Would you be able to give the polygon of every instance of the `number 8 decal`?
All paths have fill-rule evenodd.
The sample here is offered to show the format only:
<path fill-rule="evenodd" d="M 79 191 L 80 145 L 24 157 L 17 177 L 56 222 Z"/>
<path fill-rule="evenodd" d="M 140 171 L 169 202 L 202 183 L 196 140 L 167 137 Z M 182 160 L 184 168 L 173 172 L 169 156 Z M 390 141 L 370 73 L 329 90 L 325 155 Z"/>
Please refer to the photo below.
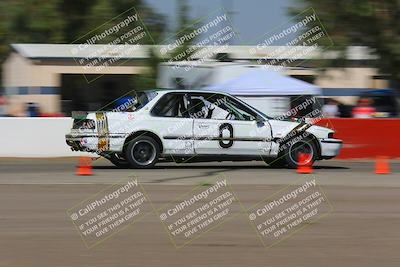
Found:
<path fill-rule="evenodd" d="M 233 127 L 231 124 L 227 123 L 224 123 L 220 125 L 219 130 L 219 136 L 220 140 L 219 141 L 219 145 L 223 148 L 228 148 L 232 146 L 234 141 L 233 142 L 234 135 L 233 131 Z M 223 142 L 227 140 L 223 140 L 223 130 L 225 130 L 226 128 L 229 132 L 229 138 L 228 143 L 225 143 Z"/>

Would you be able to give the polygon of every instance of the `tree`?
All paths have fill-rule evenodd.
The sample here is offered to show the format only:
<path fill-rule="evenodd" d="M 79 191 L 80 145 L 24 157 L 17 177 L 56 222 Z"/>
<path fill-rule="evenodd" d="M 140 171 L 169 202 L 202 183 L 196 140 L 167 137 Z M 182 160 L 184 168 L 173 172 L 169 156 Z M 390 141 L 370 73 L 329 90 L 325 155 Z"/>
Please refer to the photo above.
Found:
<path fill-rule="evenodd" d="M 46 1 L 30 0 L 20 1 L 4 0 L 0 2 L 0 77 L 2 77 L 1 72 L 2 65 L 10 51 L 9 44 L 18 42 L 33 43 L 39 42 L 48 43 L 58 43 L 64 41 L 64 31 L 63 33 L 64 22 L 58 8 L 62 0 L 50 0 Z"/>
<path fill-rule="evenodd" d="M 187 36 L 195 29 L 191 23 L 188 18 L 189 16 L 189 9 L 187 5 L 186 0 L 177 0 L 178 6 L 177 15 L 178 13 L 178 26 L 174 38 L 170 38 L 167 42 L 172 42 L 178 39 L 183 36 Z M 188 52 L 190 47 L 195 40 L 193 39 L 184 39 L 186 40 L 170 53 L 169 57 L 174 61 L 180 61 L 189 59 L 190 57 L 195 51 Z"/>
<path fill-rule="evenodd" d="M 0 3 L 0 78 L 1 76 L 1 66 L 11 50 L 9 46 L 12 43 L 71 43 L 75 41 L 79 38 L 84 41 L 83 36 L 92 30 L 96 33 L 96 28 L 129 9 L 135 7 L 152 38 L 148 38 L 141 43 L 151 44 L 161 42 L 166 28 L 165 17 L 157 13 L 142 0 L 97 0 L 93 1 L 71 0 L 66 1 L 58 0 L 2 0 Z M 103 43 L 113 39 L 111 35 L 107 40 L 103 40 Z M 106 24 L 99 29 L 99 31 L 107 28 Z"/>
<path fill-rule="evenodd" d="M 80 35 L 77 43 L 85 42 L 86 38 L 90 38 L 92 36 L 96 34 L 101 34 L 105 30 L 114 26 L 112 19 L 116 14 L 112 4 L 109 0 L 97 0 L 93 1 L 93 5 L 89 7 L 88 13 L 85 17 L 85 19 L 83 27 L 80 27 Z M 108 36 L 102 40 L 98 43 L 107 43 L 113 41 L 114 36 Z M 74 37 L 77 38 L 78 36 Z"/>
<path fill-rule="evenodd" d="M 164 57 L 160 57 L 158 52 L 151 48 L 149 49 L 148 53 L 149 57 L 147 58 L 146 63 L 148 70 L 145 74 L 140 76 L 139 79 L 136 79 L 136 84 L 137 88 L 144 89 L 151 89 L 156 87 L 156 82 L 158 75 L 158 70 L 159 64 L 163 61 L 170 60 L 175 61 L 188 59 L 195 51 L 187 52 L 189 47 L 194 43 L 194 39 L 189 39 L 191 40 L 186 40 L 179 46 L 169 53 Z M 178 25 L 174 36 L 165 40 L 163 44 L 168 44 L 173 42 L 181 36 L 186 34 L 190 34 L 194 29 L 189 19 L 189 9 L 187 5 L 186 0 L 177 0 L 178 6 L 177 10 L 178 16 Z M 162 43 L 162 39 L 160 35 L 155 37 L 156 44 Z M 156 27 L 159 24 L 157 23 L 152 24 Z"/>
<path fill-rule="evenodd" d="M 343 52 L 348 46 L 355 45 L 367 46 L 373 49 L 374 53 L 380 58 L 373 63 L 378 68 L 381 74 L 388 75 L 391 81 L 393 87 L 400 89 L 400 1 L 396 0 L 327 0 L 323 1 L 315 0 L 298 0 L 303 4 L 313 7 L 330 37 L 334 40 L 334 45 L 330 49 L 337 50 Z M 298 14 L 299 10 L 292 10 L 289 12 Z M 345 53 L 341 53 L 343 57 Z M 342 57 L 337 60 L 342 60 Z"/>

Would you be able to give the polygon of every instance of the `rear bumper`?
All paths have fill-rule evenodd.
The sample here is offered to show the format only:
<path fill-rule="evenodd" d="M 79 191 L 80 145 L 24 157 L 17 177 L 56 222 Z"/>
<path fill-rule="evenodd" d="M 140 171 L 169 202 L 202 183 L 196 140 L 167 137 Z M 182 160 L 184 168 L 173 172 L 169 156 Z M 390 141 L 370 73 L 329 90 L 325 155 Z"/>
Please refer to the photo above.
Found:
<path fill-rule="evenodd" d="M 343 141 L 338 139 L 334 139 L 330 138 L 330 139 L 319 139 L 321 151 L 321 158 L 323 159 L 327 159 L 335 157 L 339 154 L 343 145 Z"/>
<path fill-rule="evenodd" d="M 73 151 L 78 151 L 93 152 L 99 154 L 102 152 L 112 151 L 115 152 L 121 152 L 123 147 L 126 136 L 126 134 L 122 134 L 102 135 L 102 136 L 95 134 L 67 134 L 65 135 L 67 145 L 69 145 Z"/>
<path fill-rule="evenodd" d="M 65 136 L 67 145 L 70 146 L 71 150 L 75 151 L 96 152 L 96 151 L 98 147 L 98 137 L 92 135 L 90 138 L 88 135 L 72 134 L 68 134 Z"/>

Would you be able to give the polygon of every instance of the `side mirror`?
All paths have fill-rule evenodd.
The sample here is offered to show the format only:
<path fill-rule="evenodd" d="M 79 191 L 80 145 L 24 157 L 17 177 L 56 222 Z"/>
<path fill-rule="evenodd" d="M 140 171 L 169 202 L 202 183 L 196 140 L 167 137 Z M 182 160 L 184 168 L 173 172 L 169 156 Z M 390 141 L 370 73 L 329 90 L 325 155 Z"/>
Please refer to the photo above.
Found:
<path fill-rule="evenodd" d="M 257 116 L 256 121 L 257 126 L 260 127 L 264 126 L 265 124 L 265 119 L 260 116 Z"/>

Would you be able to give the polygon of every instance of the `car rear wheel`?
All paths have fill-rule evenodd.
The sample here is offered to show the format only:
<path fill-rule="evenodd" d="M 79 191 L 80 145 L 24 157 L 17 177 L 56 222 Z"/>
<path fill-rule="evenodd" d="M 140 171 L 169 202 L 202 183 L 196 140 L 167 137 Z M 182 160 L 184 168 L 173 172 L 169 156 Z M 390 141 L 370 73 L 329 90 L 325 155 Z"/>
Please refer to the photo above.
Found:
<path fill-rule="evenodd" d="M 317 156 L 316 154 L 317 152 L 315 145 L 312 139 L 308 138 L 291 143 L 285 151 L 285 159 L 287 163 L 289 168 L 296 168 L 300 165 L 309 165 L 311 166 L 314 162 Z M 299 159 L 300 154 L 301 154 L 305 155 L 303 161 L 304 162 L 300 162 L 300 157 Z"/>
<path fill-rule="evenodd" d="M 125 152 L 125 157 L 129 163 L 131 167 L 136 168 L 150 168 L 154 166 L 158 160 L 160 152 L 159 144 L 152 138 L 148 136 L 140 136 L 128 141 Z"/>

